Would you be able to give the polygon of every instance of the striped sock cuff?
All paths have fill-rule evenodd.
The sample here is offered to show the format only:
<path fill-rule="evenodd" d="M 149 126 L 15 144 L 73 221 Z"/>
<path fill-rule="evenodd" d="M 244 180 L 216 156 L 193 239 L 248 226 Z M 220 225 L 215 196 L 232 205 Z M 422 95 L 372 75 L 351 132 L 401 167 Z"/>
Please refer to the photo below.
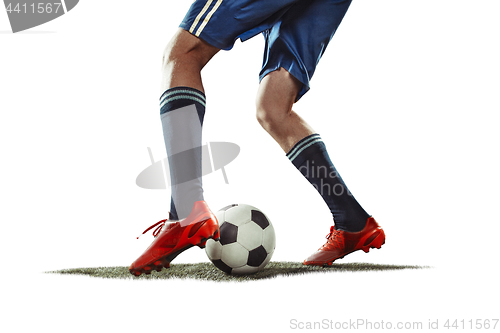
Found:
<path fill-rule="evenodd" d="M 306 149 L 317 142 L 322 142 L 322 140 L 319 134 L 313 134 L 311 135 L 306 137 L 301 140 L 294 145 L 294 146 L 286 155 L 292 163 L 305 149 Z"/>
<path fill-rule="evenodd" d="M 198 104 L 205 108 L 206 100 L 205 95 L 200 91 L 196 89 L 188 87 L 175 87 L 165 91 L 160 98 L 160 114 L 186 106 L 194 104 Z"/>

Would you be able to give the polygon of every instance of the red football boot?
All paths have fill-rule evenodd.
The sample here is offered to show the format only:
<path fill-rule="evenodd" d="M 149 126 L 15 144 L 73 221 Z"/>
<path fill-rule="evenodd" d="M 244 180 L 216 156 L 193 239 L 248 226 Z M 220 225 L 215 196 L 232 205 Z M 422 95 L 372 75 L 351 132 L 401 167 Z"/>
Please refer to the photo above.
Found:
<path fill-rule="evenodd" d="M 139 277 L 142 273 L 150 274 L 152 270 L 161 271 L 162 267 L 169 268 L 171 261 L 179 254 L 195 245 L 204 248 L 208 239 L 212 238 L 218 241 L 219 237 L 219 227 L 217 219 L 208 207 L 205 201 L 196 201 L 192 211 L 186 219 L 169 223 L 167 220 L 161 220 L 144 231 L 143 234 L 157 225 L 157 227 L 152 234 L 156 237 L 151 244 L 141 256 L 137 260 L 133 262 L 129 268 L 130 273 Z"/>
<path fill-rule="evenodd" d="M 358 250 L 363 250 L 366 254 L 372 248 L 380 249 L 385 242 L 385 234 L 383 230 L 378 224 L 373 217 L 370 217 L 362 230 L 358 232 L 349 232 L 341 230 L 337 230 L 332 226 L 329 233 L 326 237 L 327 241 L 324 245 L 308 258 L 304 262 L 305 265 L 312 265 L 325 266 L 330 265 L 337 259 L 342 258 L 346 255 Z"/>

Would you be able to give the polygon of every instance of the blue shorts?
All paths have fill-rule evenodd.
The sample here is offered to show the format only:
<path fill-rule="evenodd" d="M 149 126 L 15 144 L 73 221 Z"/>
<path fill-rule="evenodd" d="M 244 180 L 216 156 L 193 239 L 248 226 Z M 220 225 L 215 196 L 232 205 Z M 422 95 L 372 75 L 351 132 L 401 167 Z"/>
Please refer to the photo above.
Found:
<path fill-rule="evenodd" d="M 196 0 L 192 5 L 181 24 L 180 27 L 216 47 L 225 50 L 230 50 L 238 38 L 244 41 L 262 32 L 265 39 L 264 61 L 260 75 L 260 80 L 269 73 L 282 67 L 303 83 L 303 87 L 299 93 L 297 100 L 309 90 L 309 82 L 321 57 L 343 18 L 352 0 Z"/>

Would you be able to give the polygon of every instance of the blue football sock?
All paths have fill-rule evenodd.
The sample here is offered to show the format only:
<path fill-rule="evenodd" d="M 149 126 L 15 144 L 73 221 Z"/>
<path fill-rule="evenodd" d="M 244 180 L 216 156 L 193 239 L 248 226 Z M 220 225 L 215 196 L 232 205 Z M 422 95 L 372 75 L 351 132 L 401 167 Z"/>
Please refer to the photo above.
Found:
<path fill-rule="evenodd" d="M 165 91 L 160 98 L 160 113 L 170 172 L 171 197 L 170 218 L 176 220 L 183 219 L 189 215 L 195 202 L 203 200 L 202 177 L 202 127 L 205 110 L 205 94 L 195 89 L 187 87 L 175 87 Z"/>
<path fill-rule="evenodd" d="M 302 139 L 286 154 L 292 163 L 313 186 L 318 191 L 329 208 L 334 218 L 335 228 L 351 232 L 359 231 L 363 229 L 369 216 L 352 195 L 348 189 L 332 163 L 330 159 L 325 146 L 319 134 L 313 134 Z"/>

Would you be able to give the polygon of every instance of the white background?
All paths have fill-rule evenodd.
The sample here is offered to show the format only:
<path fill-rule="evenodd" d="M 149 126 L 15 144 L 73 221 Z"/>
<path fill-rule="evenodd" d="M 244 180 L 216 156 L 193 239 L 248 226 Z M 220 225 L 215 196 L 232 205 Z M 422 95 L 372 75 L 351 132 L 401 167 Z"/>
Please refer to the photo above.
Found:
<path fill-rule="evenodd" d="M 216 329 L 220 331 L 254 331 L 264 322 L 267 331 L 289 331 L 291 319 L 306 321 L 365 319 L 379 322 L 422 321 L 425 328 L 430 320 L 499 318 L 498 306 L 498 169 L 500 65 L 498 1 L 398 0 L 356 0 L 353 4 L 323 58 L 312 81 L 312 89 L 294 108 L 322 135 L 337 168 L 355 196 L 386 230 L 387 242 L 381 250 L 355 253 L 340 261 L 433 266 L 426 270 L 315 274 L 240 284 L 171 280 L 150 281 L 114 280 L 44 274 L 45 271 L 79 267 L 128 266 L 148 246 L 152 236 L 135 239 L 147 226 L 167 216 L 169 191 L 140 189 L 135 183 L 136 176 L 150 164 L 147 147 L 151 147 L 156 159 L 165 157 L 158 105 L 162 51 L 190 6 L 190 1 L 85 1 L 61 18 L 22 33 L 12 34 L 6 12 L 0 11 L 1 252 L 2 324 L 9 332 L 160 331 Z M 328 211 L 313 188 L 294 169 L 279 148 L 254 119 L 254 103 L 262 57 L 263 37 L 257 36 L 246 43 L 237 42 L 232 51 L 219 53 L 203 72 L 208 101 L 204 127 L 204 141 L 230 141 L 242 147 L 239 157 L 226 168 L 230 185 L 225 184 L 220 170 L 205 177 L 205 198 L 214 211 L 230 203 L 247 203 L 260 208 L 272 219 L 277 235 L 276 261 L 301 261 L 323 244 L 331 222 Z M 208 261 L 203 250 L 193 249 L 176 258 L 177 263 Z"/>

